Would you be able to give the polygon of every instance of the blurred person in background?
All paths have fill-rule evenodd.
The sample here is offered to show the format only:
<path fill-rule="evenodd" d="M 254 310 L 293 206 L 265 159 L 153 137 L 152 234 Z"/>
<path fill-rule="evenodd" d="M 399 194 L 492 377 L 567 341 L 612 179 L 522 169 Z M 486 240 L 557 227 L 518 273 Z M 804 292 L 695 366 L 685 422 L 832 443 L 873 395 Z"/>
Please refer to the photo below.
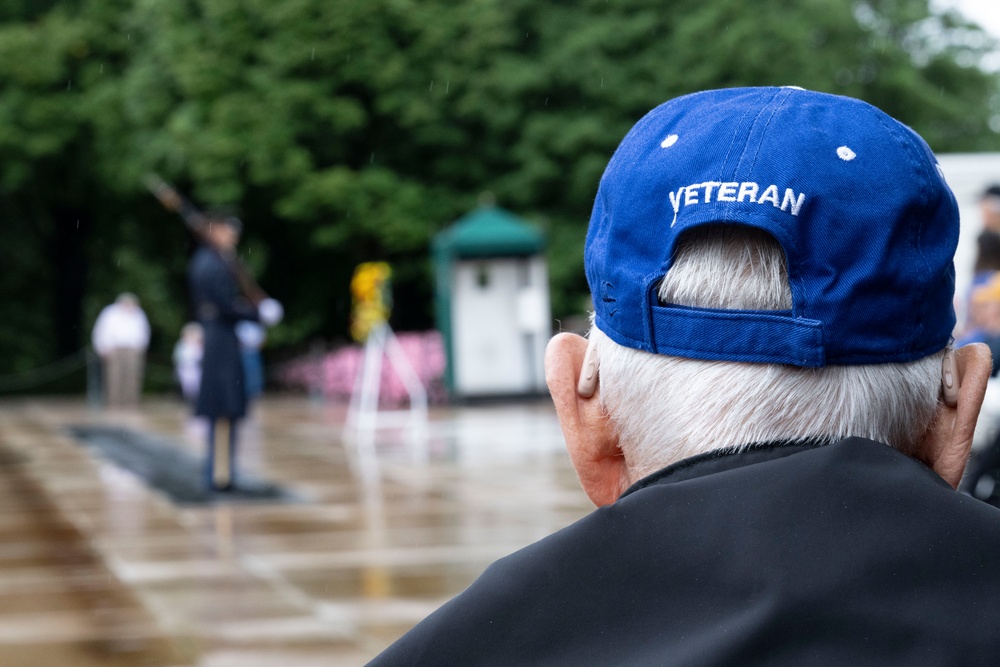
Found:
<path fill-rule="evenodd" d="M 239 340 L 245 379 L 245 386 L 248 403 L 252 404 L 263 392 L 265 382 L 263 362 L 261 351 L 266 341 L 267 335 L 266 329 L 260 323 L 246 320 L 237 323 L 236 332 Z"/>
<path fill-rule="evenodd" d="M 243 292 L 234 269 L 237 245 L 242 231 L 242 222 L 236 217 L 216 212 L 208 215 L 204 235 L 205 241 L 193 255 L 188 268 L 188 281 L 195 316 L 203 328 L 204 344 L 201 381 L 195 406 L 195 415 L 208 418 L 206 480 L 209 489 L 221 491 L 233 490 L 237 482 L 236 458 L 239 426 L 247 411 L 246 381 L 236 328 L 240 321 L 260 321 L 268 325 L 278 323 L 282 314 L 281 304 L 267 297 L 255 306 Z M 217 428 L 220 421 L 228 423 L 228 474 L 218 480 L 215 467 Z"/>
<path fill-rule="evenodd" d="M 974 289 L 971 300 L 971 309 L 975 314 L 979 338 L 989 346 L 993 359 L 992 370 L 976 428 L 973 444 L 973 452 L 960 488 L 966 493 L 981 500 L 992 501 L 996 487 L 996 476 L 1000 466 L 1000 381 L 997 377 L 1000 366 L 1000 273 L 996 273 L 984 284 Z"/>
<path fill-rule="evenodd" d="M 95 323 L 92 334 L 92 346 L 100 358 L 106 406 L 110 408 L 132 408 L 138 406 L 143 384 L 146 351 L 150 340 L 150 328 L 147 317 L 140 306 L 138 298 L 133 293 L 121 293 L 114 302 L 102 309 Z"/>
<path fill-rule="evenodd" d="M 986 188 L 981 197 L 980 202 L 980 207 L 983 224 L 983 228 L 996 234 L 1000 234 L 1000 184 L 992 184 Z M 1000 266 L 994 266 L 993 269 L 1000 269 Z"/>
<path fill-rule="evenodd" d="M 996 184 L 986 187 L 980 198 L 980 210 L 982 227 L 977 242 L 977 253 L 974 268 L 974 287 L 985 283 L 992 274 L 1000 270 L 1000 184 Z"/>
<path fill-rule="evenodd" d="M 1000 269 L 1000 185 L 990 185 L 980 196 L 981 230 L 976 240 L 977 248 L 973 269 L 973 278 L 966 297 L 966 318 L 956 339 L 956 345 L 960 346 L 974 342 L 985 342 L 987 334 L 983 331 L 980 321 L 981 315 L 979 311 L 986 305 L 982 298 L 978 301 L 973 298 L 977 290 L 987 284 Z"/>
<path fill-rule="evenodd" d="M 202 326 L 196 322 L 189 322 L 182 327 L 181 335 L 173 350 L 173 359 L 176 377 L 184 400 L 193 407 L 196 403 L 201 381 L 204 340 Z"/>
<path fill-rule="evenodd" d="M 985 344 L 954 350 L 954 257 L 959 229 L 958 206 L 927 144 L 909 128 L 860 100 L 784 87 L 707 91 L 674 99 L 649 112 L 625 137 L 600 180 L 583 257 L 595 309 L 589 340 L 569 333 L 551 339 L 545 357 L 546 377 L 572 463 L 596 511 L 561 531 L 496 562 L 474 583 L 383 652 L 370 665 L 831 665 L 995 665 L 1000 655 L 1000 511 L 957 492 L 992 363 Z"/>

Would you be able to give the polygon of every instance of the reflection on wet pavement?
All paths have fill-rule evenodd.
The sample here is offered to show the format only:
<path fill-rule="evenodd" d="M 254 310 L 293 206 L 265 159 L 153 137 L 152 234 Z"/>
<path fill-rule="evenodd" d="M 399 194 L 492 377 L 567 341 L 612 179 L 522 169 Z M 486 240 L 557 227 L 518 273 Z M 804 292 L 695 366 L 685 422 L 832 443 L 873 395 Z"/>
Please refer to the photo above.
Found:
<path fill-rule="evenodd" d="M 139 477 L 145 485 L 165 494 L 176 504 L 202 504 L 219 502 L 260 501 L 278 502 L 283 500 L 292 501 L 294 497 L 277 486 L 247 474 L 242 474 L 239 486 L 233 486 L 222 492 L 209 488 L 204 482 L 204 458 L 186 451 L 175 442 L 162 436 L 155 436 L 143 431 L 115 426 L 89 425 L 85 426 L 71 426 L 67 430 L 72 436 L 93 450 L 97 456 Z"/>
<path fill-rule="evenodd" d="M 188 458 L 202 456 L 202 425 L 187 418 L 181 405 L 165 400 L 146 404 L 140 413 L 98 413 L 74 401 L 25 401 L 0 403 L 0 665 L 123 665 L 227 667 L 361 665 L 452 595 L 462 590 L 493 560 L 559 529 L 590 509 L 570 467 L 551 406 L 547 401 L 493 406 L 442 408 L 431 412 L 429 461 L 416 464 L 405 432 L 380 431 L 374 459 L 342 441 L 345 408 L 295 399 L 270 399 L 258 405 L 246 428 L 238 463 L 242 471 L 286 488 L 296 499 L 291 502 L 229 502 L 206 505 L 178 504 L 137 476 L 82 447 L 67 430 L 70 425 L 124 428 L 169 442 Z"/>

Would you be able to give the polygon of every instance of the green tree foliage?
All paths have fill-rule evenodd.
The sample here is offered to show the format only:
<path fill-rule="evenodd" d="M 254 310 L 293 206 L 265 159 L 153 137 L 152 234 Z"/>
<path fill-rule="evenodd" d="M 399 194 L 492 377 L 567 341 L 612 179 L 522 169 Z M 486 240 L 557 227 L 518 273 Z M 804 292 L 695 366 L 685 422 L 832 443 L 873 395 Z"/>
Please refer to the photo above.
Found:
<path fill-rule="evenodd" d="M 482 192 L 492 192 L 499 204 L 535 221 L 548 231 L 555 315 L 577 314 L 587 308 L 581 254 L 587 218 L 601 172 L 616 144 L 638 117 L 663 100 L 692 91 L 721 86 L 789 84 L 864 98 L 913 126 L 938 151 L 999 150 L 1000 136 L 988 126 L 1000 113 L 997 79 L 975 65 L 994 45 L 981 31 L 952 15 L 931 15 L 927 0 L 663 1 L 391 0 L 0 0 L 0 237 L 1 277 L 0 375 L 34 367 L 80 347 L 99 308 L 124 289 L 138 292 L 156 330 L 154 357 L 164 364 L 186 314 L 184 266 L 192 244 L 180 225 L 143 191 L 142 174 L 155 169 L 204 204 L 233 206 L 247 223 L 243 254 L 266 288 L 285 303 L 289 317 L 272 333 L 272 345 L 287 347 L 346 336 L 349 276 L 357 262 L 379 259 L 393 262 L 397 329 L 430 327 L 432 311 L 428 246 L 431 236 L 475 206 Z"/>

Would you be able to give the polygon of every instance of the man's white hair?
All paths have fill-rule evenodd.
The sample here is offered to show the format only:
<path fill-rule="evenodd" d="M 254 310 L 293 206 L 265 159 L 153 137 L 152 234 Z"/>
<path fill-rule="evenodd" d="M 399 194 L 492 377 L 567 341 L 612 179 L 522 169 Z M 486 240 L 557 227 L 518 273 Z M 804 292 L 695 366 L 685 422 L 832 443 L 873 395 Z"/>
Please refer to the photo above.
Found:
<path fill-rule="evenodd" d="M 908 363 L 808 368 L 780 365 L 696 360 L 648 353 L 616 344 L 595 327 L 591 328 L 600 361 L 600 398 L 613 423 L 633 481 L 681 459 L 715 449 L 744 447 L 753 443 L 808 438 L 832 442 L 848 436 L 860 436 L 888 444 L 905 453 L 912 453 L 933 418 L 939 398 L 942 352 Z M 790 310 L 791 298 L 784 253 L 776 240 L 767 233 L 747 227 L 712 225 L 690 230 L 679 242 L 674 263 L 659 289 L 660 302 L 688 306 L 731 309 Z"/>

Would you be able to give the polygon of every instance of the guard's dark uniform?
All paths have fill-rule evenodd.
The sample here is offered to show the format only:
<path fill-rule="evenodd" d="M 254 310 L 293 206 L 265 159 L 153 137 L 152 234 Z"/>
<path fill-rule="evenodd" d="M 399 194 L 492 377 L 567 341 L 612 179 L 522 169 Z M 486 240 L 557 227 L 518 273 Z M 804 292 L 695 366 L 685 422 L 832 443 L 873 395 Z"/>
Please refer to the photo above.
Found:
<path fill-rule="evenodd" d="M 213 418 L 239 419 L 246 415 L 246 394 L 244 386 L 244 375 L 238 339 L 235 332 L 235 325 L 240 320 L 258 320 L 258 311 L 241 293 L 230 268 L 218 251 L 207 246 L 201 246 L 191 260 L 188 269 L 188 280 L 195 316 L 204 328 L 204 347 L 201 384 L 195 410 L 197 415 Z"/>
<path fill-rule="evenodd" d="M 637 483 L 613 505 L 600 509 L 567 528 L 492 565 L 468 590 L 438 610 L 370 664 L 374 665 L 546 665 L 791 665 L 1000 665 L 1000 511 L 954 491 L 927 466 L 884 445 L 855 437 L 825 447 L 803 442 L 758 445 L 741 454 L 715 452 L 682 461 Z"/>

